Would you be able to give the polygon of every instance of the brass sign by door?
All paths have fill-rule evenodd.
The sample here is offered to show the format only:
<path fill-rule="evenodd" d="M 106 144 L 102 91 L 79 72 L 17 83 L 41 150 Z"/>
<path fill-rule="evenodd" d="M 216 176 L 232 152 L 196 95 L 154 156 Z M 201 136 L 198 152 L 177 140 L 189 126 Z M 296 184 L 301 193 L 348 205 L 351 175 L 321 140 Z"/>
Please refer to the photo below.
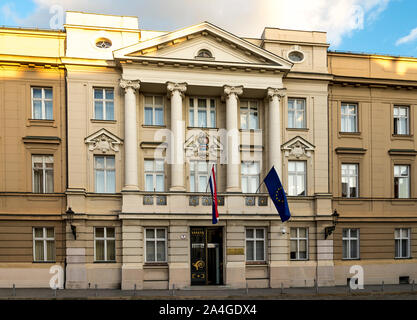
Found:
<path fill-rule="evenodd" d="M 244 255 L 244 248 L 227 248 L 226 253 L 228 255 Z"/>

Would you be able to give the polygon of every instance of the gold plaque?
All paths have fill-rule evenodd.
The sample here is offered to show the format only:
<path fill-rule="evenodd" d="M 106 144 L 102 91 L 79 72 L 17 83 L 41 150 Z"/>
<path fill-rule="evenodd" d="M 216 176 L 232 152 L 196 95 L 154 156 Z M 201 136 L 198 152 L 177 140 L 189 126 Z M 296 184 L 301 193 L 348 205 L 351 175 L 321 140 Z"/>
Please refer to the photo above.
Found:
<path fill-rule="evenodd" d="M 227 255 L 244 255 L 244 248 L 227 248 L 226 253 L 227 251 Z"/>

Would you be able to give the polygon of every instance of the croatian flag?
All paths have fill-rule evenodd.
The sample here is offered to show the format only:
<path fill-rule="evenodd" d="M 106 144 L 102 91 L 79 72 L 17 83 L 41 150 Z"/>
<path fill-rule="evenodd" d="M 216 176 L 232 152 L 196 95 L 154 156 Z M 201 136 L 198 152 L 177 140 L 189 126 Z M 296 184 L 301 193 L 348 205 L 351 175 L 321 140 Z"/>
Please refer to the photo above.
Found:
<path fill-rule="evenodd" d="M 212 168 L 212 172 L 210 176 L 209 181 L 212 199 L 212 224 L 216 224 L 218 221 L 219 216 L 218 211 L 218 207 L 217 194 L 216 181 L 215 176 L 214 165 Z"/>

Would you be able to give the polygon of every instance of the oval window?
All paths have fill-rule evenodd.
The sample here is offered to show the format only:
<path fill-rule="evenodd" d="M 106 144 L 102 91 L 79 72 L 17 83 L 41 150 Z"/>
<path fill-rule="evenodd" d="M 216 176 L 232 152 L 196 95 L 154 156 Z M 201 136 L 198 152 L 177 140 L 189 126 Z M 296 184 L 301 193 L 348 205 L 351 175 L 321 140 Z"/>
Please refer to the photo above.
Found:
<path fill-rule="evenodd" d="M 293 62 L 300 62 L 304 60 L 304 54 L 302 52 L 298 51 L 292 51 L 288 54 L 288 58 Z"/>
<path fill-rule="evenodd" d="M 98 39 L 96 42 L 96 47 L 105 49 L 106 48 L 110 48 L 112 45 L 111 41 L 108 39 L 101 38 L 103 39 Z"/>

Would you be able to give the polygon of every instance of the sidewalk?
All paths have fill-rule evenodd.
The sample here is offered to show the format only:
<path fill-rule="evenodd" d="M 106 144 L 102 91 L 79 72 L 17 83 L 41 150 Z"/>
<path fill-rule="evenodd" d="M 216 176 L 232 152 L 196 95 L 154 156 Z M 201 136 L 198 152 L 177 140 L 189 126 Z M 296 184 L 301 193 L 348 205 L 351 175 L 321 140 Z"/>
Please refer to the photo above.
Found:
<path fill-rule="evenodd" d="M 327 287 L 311 288 L 297 288 L 275 289 L 230 289 L 226 287 L 189 288 L 177 290 L 139 290 L 135 291 L 131 290 L 126 291 L 114 289 L 98 289 L 66 290 L 36 289 L 16 288 L 14 291 L 12 288 L 0 289 L 0 300 L 48 300 L 52 299 L 63 300 L 73 299 L 78 300 L 93 300 L 100 299 L 123 300 L 189 300 L 193 299 L 200 300 L 266 300 L 311 299 L 335 300 L 346 299 L 374 299 L 417 300 L 417 284 L 414 289 L 412 285 L 402 284 L 404 285 L 377 285 L 367 286 L 362 290 L 352 290 L 351 292 L 347 286 Z"/>

